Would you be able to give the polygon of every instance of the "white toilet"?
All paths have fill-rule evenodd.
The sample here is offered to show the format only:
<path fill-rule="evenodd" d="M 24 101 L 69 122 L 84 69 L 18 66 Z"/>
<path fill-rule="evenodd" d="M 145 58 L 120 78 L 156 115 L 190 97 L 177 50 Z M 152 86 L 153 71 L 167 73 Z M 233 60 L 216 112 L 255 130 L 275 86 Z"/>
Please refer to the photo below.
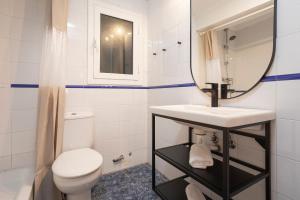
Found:
<path fill-rule="evenodd" d="M 92 113 L 65 113 L 65 123 L 63 141 L 63 153 L 53 162 L 52 168 L 55 184 L 59 190 L 67 195 L 67 200 L 91 200 L 91 189 L 97 182 L 101 174 L 101 167 L 103 162 L 103 158 L 101 154 L 90 148 L 93 146 L 94 134 L 94 118 Z"/>

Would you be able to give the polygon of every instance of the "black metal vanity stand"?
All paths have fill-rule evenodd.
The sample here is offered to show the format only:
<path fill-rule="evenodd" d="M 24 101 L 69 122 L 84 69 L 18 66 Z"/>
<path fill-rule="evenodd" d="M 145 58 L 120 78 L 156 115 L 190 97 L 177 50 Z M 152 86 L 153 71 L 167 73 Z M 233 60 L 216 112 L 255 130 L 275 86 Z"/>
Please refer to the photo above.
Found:
<path fill-rule="evenodd" d="M 232 199 L 236 195 L 253 185 L 264 179 L 266 182 L 266 200 L 271 200 L 271 180 L 270 171 L 271 167 L 270 144 L 271 121 L 267 121 L 235 127 L 226 128 L 192 121 L 165 116 L 157 114 L 152 114 L 152 189 L 164 200 L 187 200 L 185 189 L 188 184 L 184 179 L 190 177 L 197 181 L 226 200 Z M 159 149 L 155 149 L 155 121 L 156 117 L 164 118 L 189 124 L 215 129 L 223 132 L 223 153 L 212 151 L 213 154 L 223 157 L 220 159 L 214 159 L 214 166 L 208 168 L 204 170 L 194 168 L 189 165 L 189 154 L 192 143 L 192 127 L 189 128 L 189 140 L 187 143 Z M 235 134 L 247 137 L 253 138 L 265 148 L 265 167 L 264 169 L 244 161 L 229 156 L 229 134 Z M 186 174 L 185 176 L 157 185 L 155 179 L 155 161 L 156 155 L 162 159 Z M 265 132 L 265 136 L 257 135 L 239 130 L 239 129 L 254 126 L 256 125 L 264 125 Z M 255 170 L 256 174 L 252 174 L 233 166 L 232 163 L 235 163 L 250 169 Z M 206 199 L 210 199 L 208 196 Z"/>

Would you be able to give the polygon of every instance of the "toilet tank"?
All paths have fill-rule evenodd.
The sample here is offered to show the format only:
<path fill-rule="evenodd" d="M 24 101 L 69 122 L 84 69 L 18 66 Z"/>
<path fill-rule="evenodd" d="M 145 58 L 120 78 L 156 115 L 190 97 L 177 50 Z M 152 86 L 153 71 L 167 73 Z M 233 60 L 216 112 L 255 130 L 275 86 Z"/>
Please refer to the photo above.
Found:
<path fill-rule="evenodd" d="M 90 148 L 93 146 L 94 136 L 94 117 L 93 113 L 87 112 L 73 112 L 69 113 L 66 113 L 65 116 L 64 128 L 63 143 L 63 152 L 66 151 L 83 148 Z"/>

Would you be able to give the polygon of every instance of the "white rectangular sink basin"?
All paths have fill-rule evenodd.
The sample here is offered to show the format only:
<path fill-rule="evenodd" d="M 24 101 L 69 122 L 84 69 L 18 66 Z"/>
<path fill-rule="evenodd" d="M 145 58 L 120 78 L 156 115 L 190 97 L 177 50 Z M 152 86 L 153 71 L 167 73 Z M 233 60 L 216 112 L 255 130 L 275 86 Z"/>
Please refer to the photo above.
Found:
<path fill-rule="evenodd" d="M 212 125 L 222 127 L 235 127 L 267 121 L 275 120 L 275 112 L 270 110 L 250 109 L 239 108 L 225 107 L 211 107 L 199 105 L 169 105 L 167 106 L 155 106 L 149 107 L 152 113 L 171 117 L 181 119 Z"/>

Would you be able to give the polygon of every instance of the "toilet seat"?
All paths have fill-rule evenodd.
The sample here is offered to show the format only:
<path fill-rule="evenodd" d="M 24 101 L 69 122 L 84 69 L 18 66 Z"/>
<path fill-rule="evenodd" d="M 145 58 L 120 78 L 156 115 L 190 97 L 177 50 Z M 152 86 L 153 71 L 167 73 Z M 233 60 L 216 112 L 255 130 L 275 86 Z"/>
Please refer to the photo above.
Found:
<path fill-rule="evenodd" d="M 101 166 L 103 162 L 103 158 L 101 154 L 96 151 L 89 148 L 84 148 L 82 149 L 78 149 L 65 152 L 62 153 L 54 162 L 52 166 L 52 170 L 55 176 L 57 176 L 61 178 L 78 178 L 92 173 L 98 170 Z"/>

